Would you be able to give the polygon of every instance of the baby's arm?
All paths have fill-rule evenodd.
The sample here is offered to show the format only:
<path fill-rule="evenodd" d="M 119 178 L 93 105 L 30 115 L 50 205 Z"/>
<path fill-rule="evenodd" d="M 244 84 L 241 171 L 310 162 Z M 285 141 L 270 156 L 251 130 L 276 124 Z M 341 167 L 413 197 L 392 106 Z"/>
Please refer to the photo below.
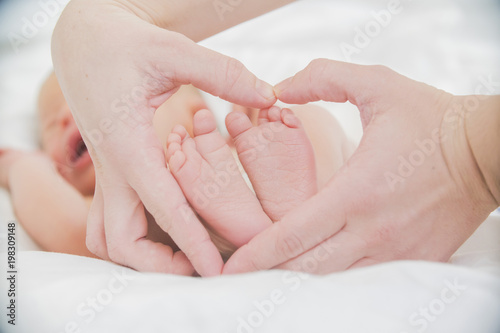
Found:
<path fill-rule="evenodd" d="M 51 160 L 42 153 L 28 153 L 9 150 L 0 150 L 0 187 L 5 187 L 10 191 L 14 210 L 19 221 L 34 240 L 45 250 L 79 255 L 92 256 L 85 245 L 86 231 L 86 221 L 89 209 L 84 197 L 63 179 L 57 172 Z"/>

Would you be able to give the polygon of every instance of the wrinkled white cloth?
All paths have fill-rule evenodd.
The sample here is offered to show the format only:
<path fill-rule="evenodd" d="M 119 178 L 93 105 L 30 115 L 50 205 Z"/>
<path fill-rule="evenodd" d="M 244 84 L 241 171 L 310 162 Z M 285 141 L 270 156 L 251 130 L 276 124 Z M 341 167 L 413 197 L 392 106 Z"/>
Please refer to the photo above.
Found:
<path fill-rule="evenodd" d="M 498 268 L 479 262 L 474 268 L 445 264 L 422 262 L 395 262 L 321 277 L 282 271 L 272 271 L 207 279 L 189 278 L 168 275 L 140 273 L 103 261 L 67 255 L 38 252 L 23 252 L 19 257 L 17 325 L 15 329 L 4 324 L 1 328 L 6 332 L 37 332 L 41 333 L 80 332 L 134 332 L 230 333 L 275 332 L 301 333 L 306 332 L 371 332 L 375 333 L 446 332 L 462 333 L 479 332 L 498 332 L 500 328 L 498 317 L 500 310 L 500 281 Z"/>

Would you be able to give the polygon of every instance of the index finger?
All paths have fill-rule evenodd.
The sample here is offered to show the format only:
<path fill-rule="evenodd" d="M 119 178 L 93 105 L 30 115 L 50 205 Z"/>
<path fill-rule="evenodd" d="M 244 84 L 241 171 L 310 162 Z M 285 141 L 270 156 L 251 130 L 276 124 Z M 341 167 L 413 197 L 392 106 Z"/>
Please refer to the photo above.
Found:
<path fill-rule="evenodd" d="M 164 53 L 159 53 L 154 62 L 158 71 L 172 78 L 175 83 L 190 84 L 204 91 L 233 103 L 249 107 L 264 108 L 272 106 L 277 100 L 272 86 L 256 77 L 239 61 L 199 45 L 182 35 L 172 32 L 168 32 L 168 36 L 163 29 L 161 35 L 167 38 L 161 39 L 166 41 L 165 50 L 173 49 L 177 52 L 170 57 L 165 57 Z"/>
<path fill-rule="evenodd" d="M 138 168 L 136 164 L 129 174 L 130 178 L 130 183 L 146 208 L 155 219 L 156 223 L 172 238 L 178 247 L 182 250 L 201 276 L 211 276 L 220 275 L 223 265 L 222 257 L 214 244 L 205 228 L 193 212 L 179 186 L 166 166 L 163 151 L 159 145 L 158 149 L 137 152 L 136 160 L 142 162 Z"/>
<path fill-rule="evenodd" d="M 104 204 L 106 208 L 104 212 L 104 223 L 106 235 L 106 243 L 108 254 L 111 260 L 117 263 L 142 271 L 169 273 L 185 275 L 192 275 L 194 271 L 193 266 L 182 252 L 175 252 L 168 246 L 164 244 L 152 241 L 146 238 L 147 234 L 147 222 L 143 206 L 137 195 L 132 188 L 124 186 L 117 186 L 115 185 L 103 188 Z"/>

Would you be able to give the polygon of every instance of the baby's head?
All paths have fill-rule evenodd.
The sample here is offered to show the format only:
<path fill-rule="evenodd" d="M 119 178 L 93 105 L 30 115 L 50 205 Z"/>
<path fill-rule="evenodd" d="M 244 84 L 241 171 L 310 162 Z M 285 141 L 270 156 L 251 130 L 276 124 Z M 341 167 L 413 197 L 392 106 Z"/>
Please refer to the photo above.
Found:
<path fill-rule="evenodd" d="M 95 171 L 85 144 L 63 95 L 56 76 L 53 72 L 44 83 L 39 94 L 38 107 L 41 129 L 41 141 L 42 149 L 55 163 L 60 174 L 84 196 L 93 195 L 95 184 Z M 192 120 L 195 112 L 206 107 L 205 103 L 199 91 L 192 86 L 183 86 L 160 107 L 155 114 L 154 123 L 155 132 L 161 142 L 166 142 L 167 136 L 175 125 L 182 124 L 192 136 Z"/>
<path fill-rule="evenodd" d="M 38 109 L 41 128 L 41 141 L 42 149 L 54 162 L 59 173 L 72 185 L 81 193 L 86 196 L 93 195 L 95 184 L 95 173 L 93 165 L 84 142 L 64 97 L 56 77 L 53 72 L 44 83 L 39 94 Z"/>

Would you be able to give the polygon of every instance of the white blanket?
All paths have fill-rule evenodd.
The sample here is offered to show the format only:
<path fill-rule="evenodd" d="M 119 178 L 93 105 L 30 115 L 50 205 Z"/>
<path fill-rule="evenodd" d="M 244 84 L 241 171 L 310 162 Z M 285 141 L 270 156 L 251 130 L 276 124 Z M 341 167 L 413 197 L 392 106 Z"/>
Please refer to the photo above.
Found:
<path fill-rule="evenodd" d="M 19 257 L 18 316 L 16 329 L 2 325 L 6 332 L 37 332 L 41 333 L 80 332 L 211 332 L 215 333 L 286 332 L 379 332 L 383 333 L 422 332 L 498 332 L 500 328 L 498 317 L 500 310 L 500 272 L 489 264 L 478 263 L 473 267 L 423 262 L 396 262 L 320 277 L 281 271 L 273 271 L 208 279 L 187 278 L 157 274 L 142 274 L 104 261 L 66 255 L 24 251 Z"/>
<path fill-rule="evenodd" d="M 4 252 L 0 256 L 2 272 L 0 279 L 0 332 L 324 332 L 499 332 L 500 296 L 500 219 L 492 215 L 453 258 L 450 264 L 419 262 L 397 262 L 321 277 L 312 277 L 277 271 L 210 279 L 197 279 L 155 274 L 142 274 L 102 261 L 66 255 L 38 252 L 36 246 L 18 225 L 18 249 L 17 302 L 16 327 L 6 324 L 7 281 Z M 473 93 L 477 86 L 489 81 L 493 93 L 500 93 L 500 67 L 500 4 L 495 0 L 457 1 L 401 1 L 403 10 L 364 47 L 349 59 L 358 63 L 386 65 L 401 73 L 457 94 Z M 208 39 L 203 45 L 237 58 L 265 81 L 276 83 L 306 66 L 312 59 L 320 57 L 347 60 L 340 47 L 342 43 L 354 45 L 357 28 L 364 29 L 391 1 L 375 0 L 339 1 L 325 0 L 304 0 Z M 37 91 L 43 79 L 50 71 L 49 37 L 56 17 L 51 18 L 15 53 L 7 36 L 22 33 L 24 18 L 30 20 L 43 9 L 38 0 L 5 0 L 0 13 L 0 145 L 28 149 L 37 148 L 34 108 Z M 358 114 L 351 105 L 323 104 L 337 116 L 351 138 L 358 141 L 362 133 Z M 0 190 L 0 251 L 6 251 L 6 222 L 15 220 L 7 195 Z M 207 97 L 221 119 L 230 107 L 215 98 Z"/>

